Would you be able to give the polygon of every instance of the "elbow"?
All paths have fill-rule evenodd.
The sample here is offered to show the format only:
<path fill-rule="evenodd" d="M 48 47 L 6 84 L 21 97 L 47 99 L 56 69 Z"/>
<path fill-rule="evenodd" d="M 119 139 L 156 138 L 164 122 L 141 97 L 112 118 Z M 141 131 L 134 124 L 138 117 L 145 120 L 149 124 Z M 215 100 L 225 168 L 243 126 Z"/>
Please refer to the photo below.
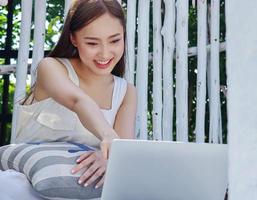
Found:
<path fill-rule="evenodd" d="M 98 108 L 97 104 L 93 101 L 90 97 L 83 93 L 84 94 L 79 94 L 75 96 L 72 97 L 69 102 L 69 109 L 77 114 L 81 112 L 81 110 L 86 110 L 92 112 L 92 109 Z M 100 112 L 100 109 L 99 110 Z"/>
<path fill-rule="evenodd" d="M 77 113 L 81 106 L 81 103 L 84 102 L 85 102 L 85 96 L 83 95 L 78 95 L 74 96 L 68 99 L 67 103 L 67 107 L 72 111 L 76 113 Z"/>

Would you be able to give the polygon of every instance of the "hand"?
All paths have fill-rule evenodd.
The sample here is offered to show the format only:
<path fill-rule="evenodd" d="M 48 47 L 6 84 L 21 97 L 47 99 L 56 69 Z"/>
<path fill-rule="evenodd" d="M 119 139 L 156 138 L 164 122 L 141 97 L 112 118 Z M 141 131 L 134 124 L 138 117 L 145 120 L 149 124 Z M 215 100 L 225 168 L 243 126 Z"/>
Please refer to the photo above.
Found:
<path fill-rule="evenodd" d="M 100 178 L 95 187 L 96 188 L 98 188 L 103 185 L 104 181 L 105 173 L 107 165 L 107 159 L 104 158 L 102 153 L 99 151 L 89 151 L 91 152 L 86 152 L 78 158 L 77 163 L 77 164 L 72 170 L 72 174 L 74 174 L 82 170 L 86 170 L 85 171 L 80 177 L 78 183 L 80 184 L 84 184 L 85 188 L 86 187 L 91 184 L 99 178 Z"/>
<path fill-rule="evenodd" d="M 119 137 L 114 130 L 110 130 L 112 131 L 106 132 L 108 131 L 104 132 L 103 138 L 101 142 L 100 146 L 104 159 L 106 159 L 106 161 L 109 157 L 109 153 L 111 148 L 111 146 L 113 139 L 119 139 Z"/>

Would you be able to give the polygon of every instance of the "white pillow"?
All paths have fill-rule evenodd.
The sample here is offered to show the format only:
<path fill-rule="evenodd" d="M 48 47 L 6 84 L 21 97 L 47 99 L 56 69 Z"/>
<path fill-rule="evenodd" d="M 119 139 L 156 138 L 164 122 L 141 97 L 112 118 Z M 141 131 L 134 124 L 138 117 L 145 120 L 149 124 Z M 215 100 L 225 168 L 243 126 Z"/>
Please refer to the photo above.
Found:
<path fill-rule="evenodd" d="M 95 183 L 85 187 L 78 184 L 78 179 L 82 172 L 75 174 L 70 173 L 76 162 L 76 160 L 83 152 L 92 150 L 94 149 L 85 145 L 69 142 L 52 142 L 50 143 L 31 143 L 13 144 L 0 147 L 0 170 L 14 169 L 25 174 L 36 191 L 43 197 L 47 199 L 60 199 L 67 200 L 71 199 L 73 200 L 98 198 L 101 196 L 102 188 L 94 189 Z"/>

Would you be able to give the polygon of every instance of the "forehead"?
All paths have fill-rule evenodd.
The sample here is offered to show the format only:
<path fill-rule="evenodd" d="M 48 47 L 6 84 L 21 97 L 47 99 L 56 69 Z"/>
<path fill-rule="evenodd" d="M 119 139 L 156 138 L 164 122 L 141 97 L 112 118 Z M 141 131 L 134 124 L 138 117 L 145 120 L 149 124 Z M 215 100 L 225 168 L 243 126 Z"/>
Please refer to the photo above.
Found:
<path fill-rule="evenodd" d="M 107 13 L 105 13 L 80 30 L 77 33 L 82 36 L 90 36 L 102 38 L 110 36 L 118 33 L 123 34 L 123 32 L 124 30 L 122 25 L 120 19 L 117 18 Z"/>

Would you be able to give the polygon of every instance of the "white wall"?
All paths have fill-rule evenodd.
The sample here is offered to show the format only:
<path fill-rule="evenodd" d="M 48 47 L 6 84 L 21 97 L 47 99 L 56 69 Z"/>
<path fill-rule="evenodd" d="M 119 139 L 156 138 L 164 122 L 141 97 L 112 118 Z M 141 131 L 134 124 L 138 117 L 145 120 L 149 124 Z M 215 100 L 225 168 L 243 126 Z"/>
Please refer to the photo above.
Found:
<path fill-rule="evenodd" d="M 257 0 L 249 0 L 245 1 L 241 0 L 226 0 L 226 7 L 227 33 L 227 66 L 228 98 L 228 116 L 229 149 L 229 170 L 230 200 L 257 200 L 257 11 Z"/>

